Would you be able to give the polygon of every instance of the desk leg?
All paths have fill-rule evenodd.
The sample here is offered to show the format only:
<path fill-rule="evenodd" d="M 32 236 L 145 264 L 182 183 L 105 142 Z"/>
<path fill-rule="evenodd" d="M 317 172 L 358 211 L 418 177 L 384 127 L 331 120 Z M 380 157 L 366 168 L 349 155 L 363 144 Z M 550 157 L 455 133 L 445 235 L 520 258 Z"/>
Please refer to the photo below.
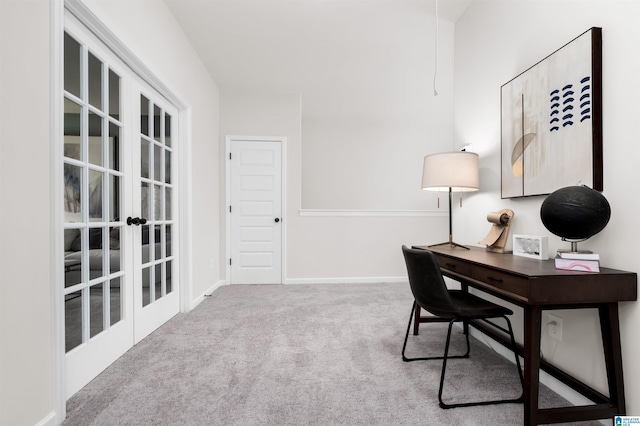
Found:
<path fill-rule="evenodd" d="M 610 398 L 611 404 L 618 409 L 617 414 L 622 415 L 626 414 L 622 364 L 621 345 L 619 327 L 618 303 L 609 303 L 599 307 L 599 312 L 601 331 L 603 342 Z"/>
<path fill-rule="evenodd" d="M 542 309 L 538 306 L 526 306 L 524 310 L 525 321 L 524 328 L 524 425 L 538 425 L 538 420 L 539 377 L 540 361 L 541 318 Z"/>

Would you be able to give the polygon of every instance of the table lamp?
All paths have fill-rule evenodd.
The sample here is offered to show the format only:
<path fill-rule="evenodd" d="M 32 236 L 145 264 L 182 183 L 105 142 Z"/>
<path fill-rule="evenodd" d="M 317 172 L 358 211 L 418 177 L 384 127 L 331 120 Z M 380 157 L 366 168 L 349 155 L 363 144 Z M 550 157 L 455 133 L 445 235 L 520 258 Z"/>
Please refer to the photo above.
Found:
<path fill-rule="evenodd" d="M 479 189 L 479 156 L 475 153 L 464 151 L 432 154 L 424 157 L 424 161 L 422 181 L 422 189 L 432 191 L 448 191 L 449 195 L 449 240 L 446 242 L 432 245 L 429 247 L 444 245 L 448 245 L 453 248 L 454 247 L 469 248 L 453 242 L 452 233 L 452 192 L 464 192 L 475 191 Z"/>

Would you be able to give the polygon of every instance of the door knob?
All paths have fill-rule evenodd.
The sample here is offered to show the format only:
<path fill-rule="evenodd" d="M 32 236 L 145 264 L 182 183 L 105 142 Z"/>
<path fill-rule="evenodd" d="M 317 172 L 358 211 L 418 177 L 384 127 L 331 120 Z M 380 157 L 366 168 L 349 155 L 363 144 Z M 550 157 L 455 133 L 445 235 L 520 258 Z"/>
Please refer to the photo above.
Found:
<path fill-rule="evenodd" d="M 134 225 L 138 226 L 142 224 L 143 225 L 147 223 L 147 221 L 145 218 L 141 218 L 137 217 L 136 218 L 128 217 L 126 222 L 128 226 Z"/>
<path fill-rule="evenodd" d="M 275 222 L 277 223 L 280 222 L 280 218 L 275 218 Z"/>

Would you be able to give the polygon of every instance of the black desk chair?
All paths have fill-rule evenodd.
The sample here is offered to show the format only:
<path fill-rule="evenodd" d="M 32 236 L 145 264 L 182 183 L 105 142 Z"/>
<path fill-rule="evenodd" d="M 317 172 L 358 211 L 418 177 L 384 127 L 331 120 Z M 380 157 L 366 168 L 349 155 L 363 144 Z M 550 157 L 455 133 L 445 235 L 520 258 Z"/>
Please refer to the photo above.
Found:
<path fill-rule="evenodd" d="M 402 351 L 402 357 L 405 362 L 424 360 L 443 359 L 438 397 L 441 408 L 449 408 L 507 403 L 518 403 L 523 402 L 523 395 L 517 398 L 485 401 L 445 404 L 442 399 L 447 360 L 451 358 L 468 358 L 470 350 L 468 333 L 465 334 L 467 347 L 466 353 L 462 355 L 449 356 L 449 347 L 453 323 L 461 321 L 465 324 L 465 330 L 469 320 L 482 320 L 510 335 L 512 347 L 516 356 L 516 364 L 521 384 L 523 383 L 523 376 L 519 359 L 516 352 L 516 345 L 510 321 L 506 316 L 513 314 L 511 310 L 460 290 L 448 290 L 434 255 L 427 250 L 410 249 L 403 245 L 402 249 L 405 259 L 411 289 L 415 299 L 412 308 Z M 416 305 L 434 315 L 434 317 L 421 318 L 421 322 L 449 322 L 444 356 L 440 356 L 421 358 L 408 358 L 404 355 Z M 508 328 L 507 330 L 487 320 L 491 318 L 505 318 Z"/>

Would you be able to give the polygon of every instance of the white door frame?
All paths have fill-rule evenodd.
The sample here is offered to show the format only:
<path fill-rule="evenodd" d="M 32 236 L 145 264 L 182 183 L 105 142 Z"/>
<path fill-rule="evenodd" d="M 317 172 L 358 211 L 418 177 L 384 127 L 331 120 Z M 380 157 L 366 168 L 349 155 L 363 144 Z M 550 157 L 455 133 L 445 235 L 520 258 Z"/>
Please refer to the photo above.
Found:
<path fill-rule="evenodd" d="M 192 268 L 190 243 L 192 235 L 191 210 L 191 146 L 192 142 L 191 125 L 192 121 L 191 106 L 185 102 L 168 86 L 107 27 L 93 9 L 82 0 L 52 0 L 50 5 L 51 87 L 50 91 L 51 105 L 51 192 L 50 205 L 51 247 L 52 305 L 51 314 L 52 346 L 52 392 L 55 424 L 60 424 L 66 417 L 64 318 L 64 303 L 63 290 L 64 274 L 63 261 L 64 257 L 62 224 L 64 219 L 63 214 L 63 189 L 61 183 L 63 179 L 63 95 L 64 91 L 63 74 L 63 36 L 65 25 L 64 13 L 66 9 L 81 22 L 123 61 L 131 70 L 173 104 L 178 109 L 177 124 L 179 131 L 177 136 L 179 145 L 175 161 L 179 168 L 179 194 L 178 205 L 180 222 L 177 248 L 180 252 L 180 308 L 183 313 L 191 309 L 192 291 L 191 272 Z"/>
<path fill-rule="evenodd" d="M 281 202 L 282 206 L 281 211 L 282 234 L 281 251 L 281 271 L 282 283 L 286 283 L 286 248 L 288 223 L 287 214 L 286 190 L 287 186 L 287 164 L 286 160 L 287 144 L 287 138 L 275 136 L 255 136 L 227 135 L 225 138 L 225 155 L 224 159 L 225 169 L 225 227 L 226 231 L 225 238 L 226 243 L 225 254 L 225 276 L 226 284 L 230 284 L 231 270 L 230 260 L 231 252 L 231 219 L 230 215 L 231 195 L 231 173 L 229 165 L 229 159 L 231 152 L 231 145 L 233 141 L 272 142 L 281 142 L 281 159 L 282 193 Z"/>

